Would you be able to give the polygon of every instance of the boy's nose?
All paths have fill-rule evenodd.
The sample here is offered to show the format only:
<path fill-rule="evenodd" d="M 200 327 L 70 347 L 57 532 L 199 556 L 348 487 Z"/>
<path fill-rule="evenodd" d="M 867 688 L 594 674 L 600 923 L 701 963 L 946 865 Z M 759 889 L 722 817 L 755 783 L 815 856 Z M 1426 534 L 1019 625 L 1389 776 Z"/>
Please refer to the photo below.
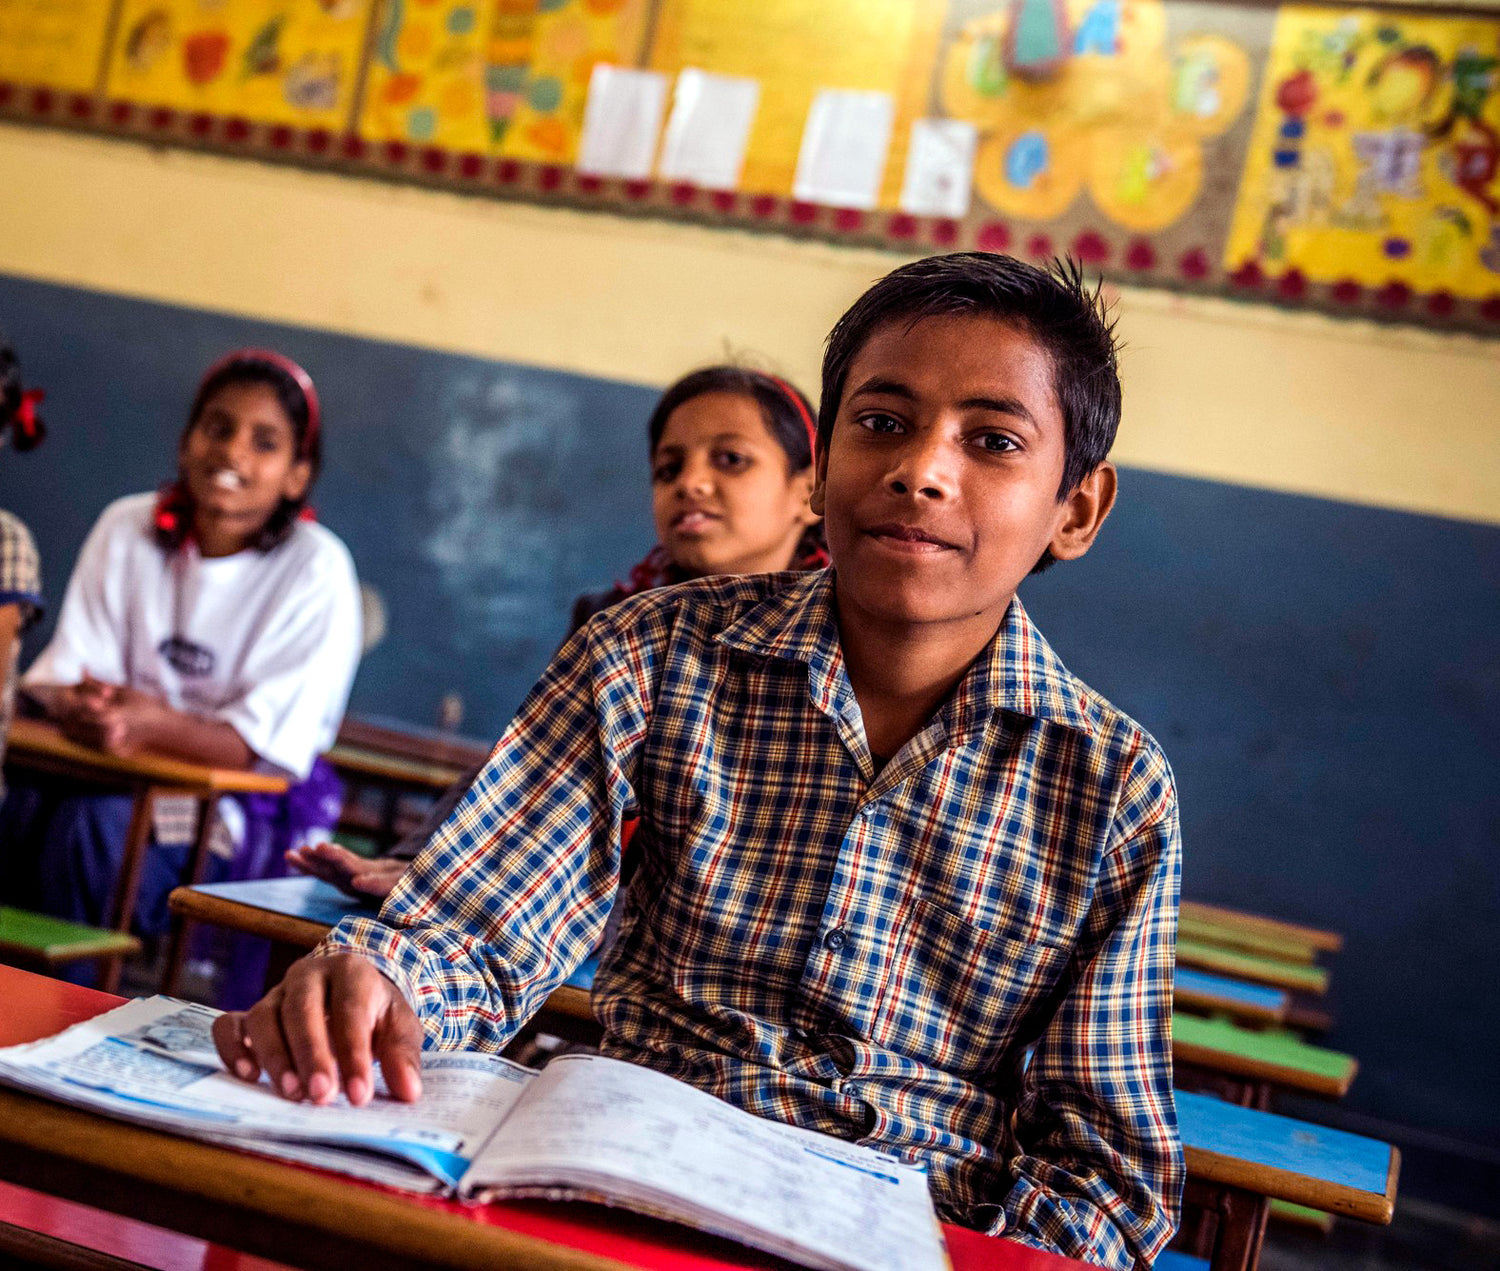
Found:
<path fill-rule="evenodd" d="M 678 480 L 679 492 L 685 494 L 701 494 L 711 490 L 713 482 L 713 470 L 707 462 L 690 462 L 685 463 Z"/>
<path fill-rule="evenodd" d="M 952 459 L 946 440 L 933 430 L 924 430 L 913 436 L 899 454 L 887 477 L 888 488 L 894 493 L 929 498 L 947 498 L 953 491 Z"/>

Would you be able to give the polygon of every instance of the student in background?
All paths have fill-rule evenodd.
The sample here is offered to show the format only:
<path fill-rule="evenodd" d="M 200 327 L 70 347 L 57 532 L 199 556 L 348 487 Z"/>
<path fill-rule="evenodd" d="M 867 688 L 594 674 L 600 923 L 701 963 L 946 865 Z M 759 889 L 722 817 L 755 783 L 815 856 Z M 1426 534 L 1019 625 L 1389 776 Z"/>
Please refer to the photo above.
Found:
<path fill-rule="evenodd" d="M 338 780 L 318 756 L 332 743 L 360 653 L 359 601 L 353 564 L 342 541 L 312 520 L 307 501 L 322 455 L 320 405 L 311 379 L 296 362 L 265 349 L 230 353 L 210 367 L 199 386 L 177 452 L 178 475 L 158 494 L 128 495 L 106 508 L 87 538 L 73 572 L 52 639 L 22 678 L 23 687 L 74 741 L 115 754 L 156 753 L 222 768 L 260 767 L 286 774 L 297 783 L 284 797 L 251 796 L 221 800 L 215 847 L 234 878 L 280 873 L 285 850 L 306 833 L 326 834 L 340 810 Z M 0 847 L 21 903 L 76 921 L 100 923 L 116 882 L 132 805 L 128 796 L 89 794 L 46 781 L 12 789 L 0 814 Z M 167 928 L 166 893 L 179 881 L 192 833 L 192 806 L 158 798 L 137 904 L 137 926 L 146 935 Z"/>
<path fill-rule="evenodd" d="M 5 745 L 14 706 L 16 668 L 21 634 L 42 611 L 39 559 L 34 540 L 22 521 L 0 508 L 0 762 L 4 759 Z M 39 445 L 46 432 L 36 408 L 43 396 L 41 390 L 23 390 L 18 361 L 11 345 L 0 334 L 0 450 L 7 444 L 20 453 Z M 4 780 L 0 773 L 0 798 L 4 798 Z"/>
<path fill-rule="evenodd" d="M 568 636 L 594 615 L 637 593 L 712 575 L 815 569 L 828 564 L 819 518 L 808 508 L 814 469 L 815 428 L 811 404 L 801 392 L 781 378 L 747 368 L 721 364 L 694 371 L 671 385 L 658 401 L 648 421 L 653 511 L 659 542 L 631 571 L 628 580 L 604 592 L 581 595 L 573 606 Z M 327 880 L 353 895 L 384 898 L 481 771 L 475 768 L 438 798 L 426 819 L 384 855 L 367 859 L 331 842 L 293 850 L 288 859 L 295 868 Z"/>
<path fill-rule="evenodd" d="M 710 578 L 639 595 L 591 619 L 556 656 L 466 795 L 375 916 L 347 917 L 251 1011 L 217 1019 L 215 1041 L 231 1072 L 268 1079 L 288 1098 L 369 1100 L 374 1057 L 397 1098 L 420 1097 L 419 1048 L 500 1048 L 597 943 L 620 877 L 622 821 L 639 816 L 619 938 L 601 960 L 591 996 L 606 1055 L 657 1069 L 762 1116 L 861 1142 L 924 1165 L 938 1213 L 954 1222 L 1122 1270 L 1151 1264 L 1175 1229 L 1184 1174 L 1172 1087 L 1172 975 L 1181 856 L 1174 780 L 1159 746 L 1139 726 L 1070 674 L 1028 618 L 1015 590 L 1031 571 L 1087 552 L 1115 501 L 1116 473 L 1107 460 L 1122 403 L 1111 323 L 1075 268 L 1046 272 L 997 254 L 965 253 L 916 261 L 879 280 L 835 325 L 824 356 L 815 509 L 823 512 L 834 568 L 810 573 Z"/>

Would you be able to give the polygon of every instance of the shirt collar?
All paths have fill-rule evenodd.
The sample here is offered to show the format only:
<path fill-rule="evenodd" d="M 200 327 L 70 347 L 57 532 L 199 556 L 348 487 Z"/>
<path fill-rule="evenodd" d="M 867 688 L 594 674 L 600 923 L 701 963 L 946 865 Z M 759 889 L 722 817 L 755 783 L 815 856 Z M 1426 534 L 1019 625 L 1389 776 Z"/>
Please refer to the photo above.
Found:
<path fill-rule="evenodd" d="M 1093 731 L 1083 687 L 1070 673 L 1030 619 L 1018 597 L 1012 601 L 996 635 L 963 678 L 942 713 L 952 736 L 985 724 L 998 711 L 1007 711 L 1089 733 Z M 751 607 L 716 637 L 721 644 L 747 653 L 805 663 L 809 668 L 812 699 L 821 708 L 837 714 L 842 693 L 848 692 L 833 610 L 833 568 L 797 574 L 792 581 Z"/>

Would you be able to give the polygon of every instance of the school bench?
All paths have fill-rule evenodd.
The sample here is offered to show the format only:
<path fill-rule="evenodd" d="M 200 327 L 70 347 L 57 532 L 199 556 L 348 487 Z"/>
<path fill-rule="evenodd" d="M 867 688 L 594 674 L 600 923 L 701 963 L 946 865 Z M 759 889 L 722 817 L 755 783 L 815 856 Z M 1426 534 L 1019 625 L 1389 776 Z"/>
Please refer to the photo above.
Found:
<path fill-rule="evenodd" d="M 1186 966 L 1270 986 L 1318 996 L 1326 992 L 1329 978 L 1328 971 L 1320 966 L 1297 963 L 1196 940 L 1183 938 L 1180 934 L 1175 948 L 1178 966 Z"/>
<path fill-rule="evenodd" d="M 1295 950 L 1301 953 L 1337 953 L 1343 948 L 1343 937 L 1338 933 L 1225 907 L 1184 900 L 1180 902 L 1179 921 L 1181 925 L 1210 934 L 1215 942 L 1243 948 L 1251 952 L 1260 951 L 1275 954 L 1277 950 Z M 1296 960 L 1314 960 L 1300 955 Z"/>
<path fill-rule="evenodd" d="M 0 907 L 0 963 L 46 971 L 52 971 L 71 962 L 126 957 L 140 951 L 140 940 L 128 933 L 102 929 L 9 907 Z"/>
<path fill-rule="evenodd" d="M 1248 1107 L 1268 1108 L 1273 1088 L 1338 1100 L 1346 1094 L 1359 1066 L 1353 1056 L 1307 1043 L 1284 1029 L 1257 1030 L 1244 1028 L 1226 1020 L 1176 1013 L 1173 1022 L 1173 1052 L 1178 1084 L 1191 1089 L 1205 1089 Z"/>
<path fill-rule="evenodd" d="M 196 800 L 198 810 L 195 833 L 184 877 L 190 883 L 199 880 L 206 862 L 214 804 L 221 795 L 235 793 L 283 793 L 289 784 L 284 777 L 250 770 L 220 769 L 148 753 L 126 757 L 112 755 L 71 741 L 51 722 L 23 718 L 12 721 L 5 761 L 7 769 L 34 771 L 83 784 L 123 790 L 134 798 L 121 867 L 106 924 L 109 929 L 126 935 L 130 932 L 144 855 L 150 840 L 153 800 L 160 795 L 186 795 Z M 117 984 L 124 953 L 113 953 L 102 958 L 101 984 L 108 992 Z M 181 958 L 181 943 L 174 937 L 168 962 Z"/>
<path fill-rule="evenodd" d="M 419 822 L 424 812 L 403 806 L 409 795 L 427 803 L 487 759 L 490 749 L 487 744 L 450 734 L 390 726 L 351 716 L 342 722 L 335 745 L 324 755 L 345 783 L 347 795 L 338 828 L 370 837 L 377 850 L 388 847 Z M 365 794 L 373 796 L 375 808 L 367 807 Z"/>
<path fill-rule="evenodd" d="M 1254 1271 L 1272 1202 L 1276 1200 L 1378 1224 L 1389 1224 L 1394 1210 L 1400 1161 L 1399 1150 L 1385 1143 L 1257 1109 L 1243 1107 L 1203 1094 L 1179 1090 L 1175 1098 L 1188 1175 L 1183 1236 L 1190 1253 L 1209 1258 L 1213 1271 Z"/>
<path fill-rule="evenodd" d="M 1286 990 L 1267 985 L 1253 983 L 1179 964 L 1174 975 L 1174 1001 L 1179 1009 L 1226 1016 L 1240 1023 L 1255 1025 L 1278 1025 L 1284 1022 L 1292 997 Z"/>

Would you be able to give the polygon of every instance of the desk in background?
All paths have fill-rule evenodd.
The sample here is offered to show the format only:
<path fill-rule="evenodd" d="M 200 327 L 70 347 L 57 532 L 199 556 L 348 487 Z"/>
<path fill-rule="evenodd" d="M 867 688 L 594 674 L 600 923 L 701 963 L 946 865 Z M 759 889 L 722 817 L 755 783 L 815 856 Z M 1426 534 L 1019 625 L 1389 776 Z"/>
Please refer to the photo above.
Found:
<path fill-rule="evenodd" d="M 249 770 L 219 769 L 157 755 L 115 756 L 72 742 L 52 723 L 21 718 L 12 722 L 5 762 L 8 768 L 40 772 L 88 784 L 122 789 L 133 796 L 133 807 L 119 875 L 106 924 L 113 930 L 128 933 L 132 922 L 142 861 L 150 839 L 152 804 L 157 795 L 186 795 L 198 802 L 198 816 L 185 879 L 189 884 L 200 879 L 206 859 L 213 804 L 220 795 L 236 793 L 283 793 L 288 783 L 284 777 Z M 107 990 L 118 983 L 121 958 L 114 957 L 105 964 L 101 980 Z M 169 967 L 181 959 L 180 931 L 175 932 Z"/>
<path fill-rule="evenodd" d="M 575 1203 L 517 1202 L 474 1206 L 395 1193 L 355 1180 L 146 1130 L 0 1087 L 0 1179 L 270 1259 L 286 1259 L 309 1271 L 421 1271 L 462 1268 L 490 1271 L 618 1271 L 625 1268 L 671 1271 L 772 1271 L 786 1263 L 690 1229 L 598 1206 Z M 35 1039 L 119 1005 L 117 998 L 0 966 L 0 1045 Z M 945 1225 L 953 1271 L 1078 1271 L 1084 1264 Z M 16 1230 L 0 1209 L 0 1253 Z M 78 1267 L 94 1265 L 80 1248 Z"/>

